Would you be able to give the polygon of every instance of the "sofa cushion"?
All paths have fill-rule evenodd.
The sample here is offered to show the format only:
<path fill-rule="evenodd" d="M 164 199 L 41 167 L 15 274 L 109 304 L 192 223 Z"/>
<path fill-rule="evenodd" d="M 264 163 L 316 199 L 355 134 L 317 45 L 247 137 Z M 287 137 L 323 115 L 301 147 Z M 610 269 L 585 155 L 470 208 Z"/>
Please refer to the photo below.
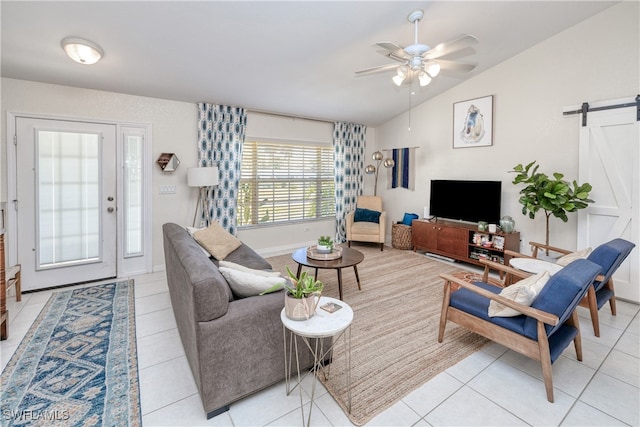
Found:
<path fill-rule="evenodd" d="M 279 276 L 278 277 L 270 276 L 270 277 L 262 275 L 221 266 L 219 270 L 228 282 L 230 287 L 235 295 L 241 298 L 255 296 L 277 284 L 285 284 L 285 279 Z"/>
<path fill-rule="evenodd" d="M 281 273 L 274 271 L 268 271 L 260 269 L 255 269 L 247 267 L 243 265 L 228 261 L 224 260 L 219 261 L 219 267 L 224 267 L 230 269 L 241 271 L 248 273 L 262 276 L 267 277 L 281 277 Z"/>
<path fill-rule="evenodd" d="M 562 266 L 566 266 L 573 261 L 577 259 L 586 258 L 588 257 L 592 250 L 590 247 L 574 252 L 565 255 L 557 259 L 556 263 Z"/>
<path fill-rule="evenodd" d="M 186 229 L 190 236 L 193 237 L 194 233 L 201 230 L 203 230 L 206 228 L 201 228 L 191 227 L 187 226 Z M 207 258 L 211 257 L 211 254 L 203 247 L 199 244 L 202 249 L 203 253 L 207 256 Z"/>
<path fill-rule="evenodd" d="M 222 228 L 222 226 L 217 221 L 213 221 L 210 226 L 205 229 L 194 232 L 193 236 L 206 250 L 218 260 L 222 260 L 233 251 L 240 247 L 242 242 Z"/>
<path fill-rule="evenodd" d="M 379 219 L 381 214 L 381 212 L 363 208 L 356 208 L 354 216 L 354 222 L 364 222 L 379 223 Z"/>
<path fill-rule="evenodd" d="M 224 260 L 250 268 L 261 270 L 271 270 L 272 266 L 262 257 L 247 245 L 243 243 L 241 246 L 229 254 Z"/>
<path fill-rule="evenodd" d="M 506 287 L 498 294 L 525 306 L 530 306 L 548 281 L 550 276 L 549 272 L 545 271 L 521 280 L 514 284 Z M 488 315 L 491 317 L 501 316 L 506 317 L 518 316 L 522 314 L 518 311 L 491 299 L 488 309 Z"/>
<path fill-rule="evenodd" d="M 379 235 L 380 231 L 380 225 L 372 222 L 354 222 L 351 227 L 351 234 L 354 235 L 375 235 L 373 236 Z"/>

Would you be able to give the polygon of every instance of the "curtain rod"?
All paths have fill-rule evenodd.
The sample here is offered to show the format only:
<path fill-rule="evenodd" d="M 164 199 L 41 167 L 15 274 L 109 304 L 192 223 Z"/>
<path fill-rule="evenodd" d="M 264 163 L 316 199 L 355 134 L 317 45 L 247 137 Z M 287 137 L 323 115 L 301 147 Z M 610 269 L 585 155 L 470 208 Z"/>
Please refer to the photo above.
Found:
<path fill-rule="evenodd" d="M 299 119 L 312 121 L 328 123 L 333 124 L 339 120 L 333 121 L 302 116 L 295 116 L 289 115 L 282 113 L 276 113 L 262 110 L 248 109 L 244 109 L 250 113 L 262 114 L 281 117 L 292 119 Z"/>

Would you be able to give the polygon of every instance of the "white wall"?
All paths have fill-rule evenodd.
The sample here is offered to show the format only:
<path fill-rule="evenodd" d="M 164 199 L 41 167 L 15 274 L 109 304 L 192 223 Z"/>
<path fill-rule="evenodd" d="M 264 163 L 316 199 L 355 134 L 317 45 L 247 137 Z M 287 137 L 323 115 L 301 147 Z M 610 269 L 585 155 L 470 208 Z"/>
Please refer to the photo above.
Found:
<path fill-rule="evenodd" d="M 164 265 L 161 231 L 162 224 L 169 221 L 185 224 L 190 224 L 192 220 L 197 196 L 186 184 L 186 172 L 188 167 L 196 164 L 197 158 L 196 144 L 197 136 L 197 108 L 194 104 L 55 85 L 3 78 L 1 90 L 2 118 L 2 130 L 1 200 L 6 200 L 7 195 L 6 180 L 6 126 L 7 112 L 52 115 L 73 118 L 88 118 L 101 120 L 146 123 L 152 124 L 152 191 L 153 266 L 160 266 Z M 174 174 L 164 174 L 154 162 L 162 152 L 175 152 L 182 163 Z M 176 185 L 176 194 L 159 194 L 160 185 Z"/>
<path fill-rule="evenodd" d="M 411 132 L 407 132 L 408 116 L 404 114 L 376 128 L 377 149 L 417 145 L 415 193 L 404 189 L 386 190 L 386 177 L 381 177 L 378 186 L 390 218 L 396 221 L 402 219 L 403 212 L 414 212 L 422 216 L 424 206 L 429 204 L 429 181 L 437 178 L 503 180 L 502 214 L 512 216 L 516 221 L 516 229 L 521 232 L 522 250 L 529 252 L 528 241 L 544 241 L 545 222 L 543 213 L 532 220 L 521 214 L 521 206 L 517 201 L 520 188 L 511 184 L 514 175 L 507 172 L 516 165 L 537 160 L 546 174 L 562 172 L 568 180 L 577 179 L 579 117 L 565 118 L 562 114 L 563 107 L 577 105 L 583 102 L 634 96 L 640 93 L 640 65 L 639 2 L 623 2 L 547 40 L 438 96 L 414 108 L 411 113 Z M 494 146 L 452 149 L 453 102 L 494 95 Z M 568 224 L 552 217 L 550 242 L 557 246 L 576 249 L 576 215 L 571 215 Z"/>
<path fill-rule="evenodd" d="M 2 129 L 6 129 L 7 112 L 99 120 L 147 123 L 152 125 L 152 167 L 153 243 L 152 263 L 155 269 L 162 269 L 164 264 L 161 225 L 169 221 L 184 225 L 191 225 L 197 198 L 197 191 L 186 186 L 186 170 L 197 163 L 197 108 L 195 104 L 144 97 L 3 78 L 1 82 Z M 313 242 L 321 235 L 332 235 L 336 232 L 334 218 L 321 221 L 298 223 L 293 225 L 252 228 L 239 231 L 238 237 L 263 255 L 280 254 Z M 255 113 L 249 113 L 247 120 L 247 137 L 259 137 L 275 139 L 332 143 L 333 123 Z M 166 175 L 154 162 L 162 152 L 175 152 L 181 162 L 176 172 Z M 7 201 L 6 152 L 7 131 L 1 132 L 0 201 Z M 176 194 L 160 194 L 159 190 L 162 185 L 176 185 Z M 369 129 L 368 141 L 374 141 L 374 129 Z"/>
<path fill-rule="evenodd" d="M 510 184 L 512 176 L 506 172 L 518 163 L 538 160 L 546 173 L 561 171 L 572 180 L 577 173 L 578 118 L 562 118 L 562 107 L 588 101 L 634 96 L 640 92 L 638 2 L 623 2 L 584 22 L 473 78 L 434 99 L 412 109 L 412 131 L 407 133 L 408 116 L 404 114 L 375 129 L 368 128 L 366 156 L 368 160 L 375 149 L 418 146 L 416 189 L 414 193 L 403 189 L 386 190 L 386 175 L 381 171 L 378 186 L 390 218 L 399 221 L 405 211 L 422 214 L 423 205 L 428 204 L 428 183 L 431 178 L 499 179 L 503 181 L 503 214 L 511 214 L 516 220 L 524 242 L 544 238 L 544 224 L 542 218 L 531 221 L 520 214 L 516 188 Z M 165 175 L 153 163 L 153 266 L 163 266 L 161 225 L 168 221 L 189 225 L 192 221 L 197 194 L 186 186 L 186 170 L 196 163 L 197 109 L 194 104 L 2 78 L 1 95 L 0 200 L 6 201 L 6 112 L 43 114 L 119 121 L 152 123 L 154 161 L 161 152 L 175 152 L 182 163 L 173 175 Z M 455 102 L 494 94 L 494 147 L 452 150 L 452 106 Z M 239 237 L 263 254 L 281 252 L 314 240 L 321 234 L 333 234 L 333 220 L 240 231 Z M 261 120 L 265 130 L 293 129 L 296 136 L 314 134 L 308 139 L 326 138 L 328 128 L 300 119 L 273 118 L 259 120 L 248 118 L 248 135 L 260 136 L 252 130 Z M 552 224 L 552 243 L 570 248 L 575 247 L 576 219 L 573 215 L 567 225 L 556 219 Z M 160 185 L 176 185 L 177 194 L 159 195 Z M 365 194 L 373 194 L 373 176 L 365 176 Z"/>

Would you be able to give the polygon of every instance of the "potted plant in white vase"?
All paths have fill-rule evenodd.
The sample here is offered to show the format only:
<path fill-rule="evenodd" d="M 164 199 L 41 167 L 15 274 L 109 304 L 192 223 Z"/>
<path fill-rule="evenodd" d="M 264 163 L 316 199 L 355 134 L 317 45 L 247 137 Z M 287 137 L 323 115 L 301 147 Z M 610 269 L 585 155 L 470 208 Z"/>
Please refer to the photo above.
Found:
<path fill-rule="evenodd" d="M 314 315 L 321 296 L 324 285 L 320 280 L 316 280 L 305 271 L 298 277 L 286 266 L 289 277 L 290 283 L 278 284 L 267 290 L 261 293 L 261 295 L 275 291 L 284 288 L 286 290 L 285 295 L 285 315 L 292 320 L 307 320 Z"/>
<path fill-rule="evenodd" d="M 316 246 L 318 253 L 331 253 L 333 250 L 334 243 L 330 236 L 321 236 L 318 240 L 317 246 Z"/>

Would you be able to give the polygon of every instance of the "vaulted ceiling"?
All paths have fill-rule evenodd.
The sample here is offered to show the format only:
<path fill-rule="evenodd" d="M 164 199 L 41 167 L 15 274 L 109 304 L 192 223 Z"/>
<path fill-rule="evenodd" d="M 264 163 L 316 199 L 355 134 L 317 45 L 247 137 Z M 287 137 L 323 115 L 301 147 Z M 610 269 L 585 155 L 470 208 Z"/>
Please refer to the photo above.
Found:
<path fill-rule="evenodd" d="M 1 1 L 0 5 L 1 31 L 1 72 L 3 77 L 29 80 L 195 103 L 201 101 L 240 106 L 253 110 L 329 120 L 340 120 L 376 126 L 409 109 L 410 90 L 416 91 L 410 103 L 420 103 L 470 78 L 613 5 L 614 1 L 240 1 L 67 1 Z M 479 40 L 472 53 L 459 60 L 477 64 L 475 70 L 468 74 L 442 73 L 423 89 L 415 85 L 395 86 L 391 80 L 394 72 L 356 77 L 355 70 L 394 62 L 376 52 L 375 42 L 389 41 L 405 46 L 413 43 L 414 29 L 406 16 L 418 7 L 426 13 L 419 25 L 420 41 L 431 46 L 469 33 Z M 70 36 L 85 38 L 99 44 L 105 52 L 104 58 L 95 65 L 82 65 L 72 62 L 63 52 L 59 41 Z"/>

